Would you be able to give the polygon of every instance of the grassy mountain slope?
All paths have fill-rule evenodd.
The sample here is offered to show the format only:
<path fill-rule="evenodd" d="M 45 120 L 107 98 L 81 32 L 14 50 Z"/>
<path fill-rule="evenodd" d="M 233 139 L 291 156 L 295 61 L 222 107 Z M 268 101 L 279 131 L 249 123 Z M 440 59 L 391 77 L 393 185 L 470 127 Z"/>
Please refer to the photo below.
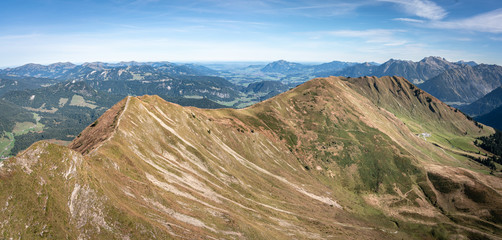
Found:
<path fill-rule="evenodd" d="M 5 162 L 0 170 L 0 206 L 6 206 L 0 216 L 3 237 L 29 237 L 38 236 L 73 238 L 128 238 L 198 238 L 321 239 L 332 238 L 355 239 L 421 239 L 453 236 L 496 238 L 501 232 L 499 205 L 502 188 L 498 177 L 485 175 L 487 169 L 468 160 L 465 155 L 478 155 L 462 149 L 473 147 L 462 141 L 453 141 L 446 146 L 431 141 L 434 137 L 418 137 L 414 128 L 449 137 L 468 138 L 491 134 L 493 130 L 478 124 L 421 91 L 415 95 L 408 82 L 399 78 L 369 78 L 353 79 L 332 77 L 312 80 L 294 89 L 248 108 L 209 110 L 181 106 L 167 102 L 156 96 L 128 97 L 117 104 L 87 128 L 66 148 L 46 143 L 37 143 L 21 154 Z M 19 183 L 27 187 L 22 192 L 14 189 Z M 27 211 L 32 212 L 34 217 L 18 217 Z M 418 112 L 418 119 L 406 118 Z M 397 107 L 405 104 L 416 108 Z"/>
<path fill-rule="evenodd" d="M 376 105 L 389 111 L 406 124 L 407 128 L 416 135 L 426 135 L 428 139 L 444 148 L 475 152 L 472 142 L 476 136 L 487 134 L 489 131 L 483 128 L 483 126 L 469 119 L 461 112 L 443 103 L 436 98 L 420 89 L 402 78 L 396 77 L 384 77 L 380 78 L 372 77 L 365 77 L 361 78 L 348 78 L 347 80 L 358 93 L 372 100 Z"/>

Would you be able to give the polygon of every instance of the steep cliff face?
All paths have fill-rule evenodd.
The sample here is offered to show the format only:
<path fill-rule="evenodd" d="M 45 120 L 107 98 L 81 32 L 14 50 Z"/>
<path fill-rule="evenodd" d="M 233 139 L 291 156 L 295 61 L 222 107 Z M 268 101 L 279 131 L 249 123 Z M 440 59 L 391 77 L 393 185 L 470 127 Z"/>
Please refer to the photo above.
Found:
<path fill-rule="evenodd" d="M 446 71 L 439 75 L 420 85 L 419 87 L 445 102 L 460 103 L 471 103 L 479 99 L 498 87 L 502 85 L 502 67 L 495 65 L 489 65 L 481 64 L 473 67 L 465 65 L 461 68 L 457 68 Z"/>
<path fill-rule="evenodd" d="M 376 76 L 380 77 L 385 76 L 398 76 L 403 77 L 415 84 L 419 84 L 439 75 L 448 70 L 458 68 L 462 68 L 463 64 L 452 63 L 443 58 L 430 56 L 432 57 L 427 57 L 417 62 L 391 59 L 388 61 L 380 65 L 362 64 L 351 66 L 337 72 L 333 72 L 332 75 L 339 75 L 355 77 L 366 76 Z"/>
<path fill-rule="evenodd" d="M 496 238 L 501 232 L 499 207 L 502 188 L 498 177 L 486 175 L 487 169 L 468 160 L 467 156 L 478 156 L 478 149 L 471 143 L 475 137 L 490 134 L 494 130 L 477 124 L 401 78 L 332 78 L 312 80 L 278 96 L 245 109 L 203 110 L 169 103 L 156 96 L 129 97 L 120 102 L 84 131 L 68 148 L 41 142 L 34 145 L 21 154 L 1 163 L 0 206 L 4 206 L 0 219 L 3 224 L 1 236 L 28 238 L 39 236 L 53 238 L 250 238 L 269 239 L 312 238 L 377 239 L 426 238 L 450 235 Z M 443 182 L 451 183 L 445 191 Z"/>
<path fill-rule="evenodd" d="M 418 62 L 407 61 L 397 60 L 390 60 L 378 67 L 375 73 L 378 76 L 391 76 L 393 75 L 405 77 L 410 81 L 416 84 L 422 83 L 442 73 L 447 70 L 452 69 L 458 68 L 461 66 L 447 61 L 446 59 L 438 57 L 427 57 Z"/>

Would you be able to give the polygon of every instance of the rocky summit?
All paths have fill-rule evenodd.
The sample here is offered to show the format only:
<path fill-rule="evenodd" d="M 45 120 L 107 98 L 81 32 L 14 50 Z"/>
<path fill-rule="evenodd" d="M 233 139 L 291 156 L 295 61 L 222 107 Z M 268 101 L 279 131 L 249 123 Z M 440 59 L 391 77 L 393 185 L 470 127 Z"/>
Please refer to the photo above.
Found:
<path fill-rule="evenodd" d="M 400 77 L 373 77 L 353 78 L 332 77 L 314 79 L 282 94 L 247 108 L 210 110 L 179 106 L 155 96 L 127 97 L 115 105 L 89 126 L 67 147 L 39 141 L 17 156 L 0 163 L 0 236 L 4 238 L 27 239 L 41 238 L 60 239 L 353 239 L 499 239 L 502 234 L 502 184 L 500 177 L 471 159 L 484 157 L 488 153 L 472 144 L 475 138 L 492 134 L 495 130 L 476 122 Z"/>

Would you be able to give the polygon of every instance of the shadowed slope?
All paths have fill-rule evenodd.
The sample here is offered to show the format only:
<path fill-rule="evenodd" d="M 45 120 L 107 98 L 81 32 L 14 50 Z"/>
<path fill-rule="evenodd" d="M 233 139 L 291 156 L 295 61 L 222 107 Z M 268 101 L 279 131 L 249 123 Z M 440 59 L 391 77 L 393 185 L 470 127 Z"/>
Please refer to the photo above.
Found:
<path fill-rule="evenodd" d="M 480 116 L 488 113 L 501 106 L 502 106 L 502 86 L 495 89 L 483 97 L 472 103 L 466 106 L 461 107 L 460 109 L 466 113 L 473 117 Z"/>
<path fill-rule="evenodd" d="M 102 116 L 83 131 L 77 138 L 73 140 L 69 147 L 70 148 L 81 153 L 87 153 L 95 148 L 105 140 L 109 138 L 115 129 L 115 128 L 124 109 L 127 105 L 129 101 L 129 96 L 121 101 L 105 112 Z"/>

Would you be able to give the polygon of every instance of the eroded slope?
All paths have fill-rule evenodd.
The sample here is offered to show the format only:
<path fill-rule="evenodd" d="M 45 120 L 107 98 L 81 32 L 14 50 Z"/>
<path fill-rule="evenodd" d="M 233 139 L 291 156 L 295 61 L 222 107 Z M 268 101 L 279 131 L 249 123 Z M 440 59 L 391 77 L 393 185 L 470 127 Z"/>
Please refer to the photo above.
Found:
<path fill-rule="evenodd" d="M 7 223 L 2 228 L 4 237 L 31 237 L 39 235 L 60 238 L 166 238 L 287 239 L 296 238 L 393 239 L 447 236 L 496 238 L 500 233 L 500 198 L 502 189 L 498 178 L 482 173 L 487 169 L 471 163 L 465 156 L 476 152 L 443 144 L 442 139 L 457 139 L 462 145 L 475 136 L 489 134 L 494 130 L 480 127 L 460 113 L 422 92 L 417 93 L 407 81 L 399 78 L 370 78 L 350 79 L 333 77 L 312 80 L 279 96 L 245 109 L 202 110 L 169 103 L 156 96 L 129 97 L 112 108 L 74 140 L 70 149 L 45 143 L 38 143 L 17 157 L 9 160 L 1 169 L 2 177 L 0 206 L 6 204 L 0 220 Z M 433 134 L 429 138 L 417 136 L 416 129 Z M 28 205 L 33 210 L 33 216 L 15 217 L 24 215 Z M 442 182 L 453 182 L 451 190 L 444 190 Z M 14 187 L 20 184 L 26 187 L 20 194 Z M 23 228 L 23 223 L 37 228 Z M 48 212 L 58 216 L 53 218 Z"/>

